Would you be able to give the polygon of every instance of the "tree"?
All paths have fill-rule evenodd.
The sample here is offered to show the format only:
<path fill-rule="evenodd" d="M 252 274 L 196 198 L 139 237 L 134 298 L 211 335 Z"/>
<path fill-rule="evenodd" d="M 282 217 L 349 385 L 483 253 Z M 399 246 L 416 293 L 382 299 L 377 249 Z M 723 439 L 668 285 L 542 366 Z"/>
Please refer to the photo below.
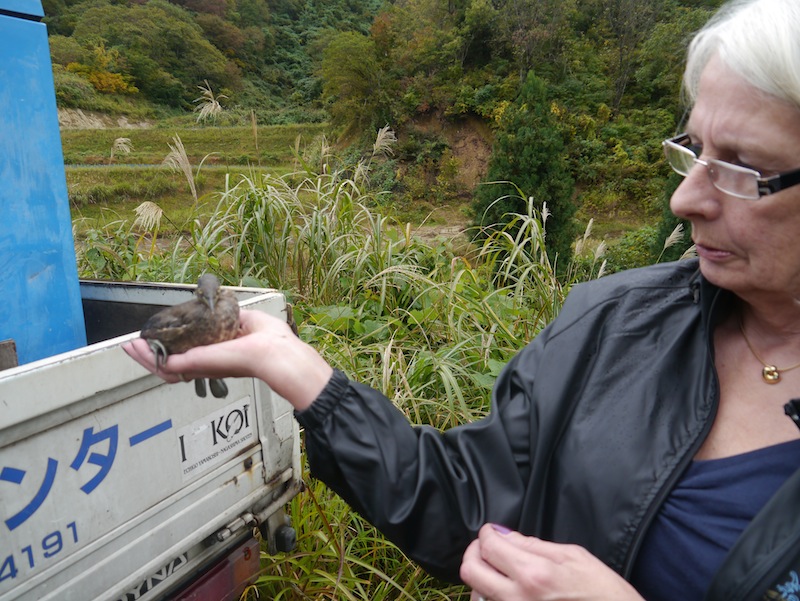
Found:
<path fill-rule="evenodd" d="M 606 6 L 606 16 L 615 53 L 611 70 L 614 75 L 614 96 L 612 102 L 612 109 L 615 114 L 619 111 L 623 96 L 630 79 L 637 66 L 637 52 L 640 46 L 650 33 L 656 22 L 663 4 L 663 0 L 605 0 Z"/>
<path fill-rule="evenodd" d="M 85 63 L 89 62 L 90 51 L 83 47 L 73 38 L 55 34 L 48 37 L 51 57 L 53 63 L 65 66 L 71 63 Z"/>
<path fill-rule="evenodd" d="M 507 223 L 511 220 L 509 213 L 525 213 L 528 195 L 533 197 L 536 208 L 541 211 L 545 202 L 550 215 L 547 221 L 546 247 L 553 258 L 557 254 L 559 264 L 566 265 L 571 255 L 571 246 L 578 233 L 573 218 L 576 209 L 572 201 L 574 185 L 567 167 L 564 143 L 551 112 L 551 107 L 545 82 L 529 72 L 516 100 L 503 111 L 488 169 L 487 182 L 479 186 L 473 205 L 476 225 L 485 226 Z M 522 190 L 523 197 L 516 191 Z"/>
<path fill-rule="evenodd" d="M 430 76 L 445 71 L 455 63 L 461 64 L 464 44 L 456 24 L 458 16 L 450 13 L 447 0 L 400 0 L 389 7 L 383 17 L 395 43 L 390 47 L 380 46 L 388 52 L 388 64 L 397 69 L 405 75 L 425 75 Z"/>
<path fill-rule="evenodd" d="M 322 64 L 323 95 L 329 103 L 332 121 L 349 132 L 361 132 L 373 129 L 383 116 L 383 95 L 380 69 L 378 67 L 374 43 L 369 37 L 353 32 L 336 33 L 325 49 Z"/>
<path fill-rule="evenodd" d="M 239 57 L 245 45 L 246 40 L 245 35 L 241 29 L 217 16 L 212 14 L 201 13 L 195 17 L 196 23 L 201 27 L 207 39 L 218 49 L 223 52 L 226 56 L 233 57 Z"/>
<path fill-rule="evenodd" d="M 190 11 L 201 13 L 214 15 L 220 17 L 224 17 L 226 12 L 227 4 L 226 0 L 172 0 L 172 2 Z"/>
<path fill-rule="evenodd" d="M 570 33 L 570 17 L 575 8 L 575 0 L 504 0 L 498 13 L 497 44 L 509 46 L 515 61 L 522 81 L 530 69 L 543 65 L 559 66 L 564 44 Z"/>
<path fill-rule="evenodd" d="M 72 35 L 84 46 L 96 46 L 100 43 L 125 57 L 136 87 L 152 101 L 177 105 L 190 103 L 194 97 L 197 83 L 206 79 L 218 89 L 240 87 L 240 75 L 235 67 L 203 36 L 203 32 L 186 10 L 162 0 L 150 0 L 146 5 L 94 5 L 84 12 Z"/>
<path fill-rule="evenodd" d="M 665 107 L 677 112 L 686 48 L 689 39 L 687 32 L 697 31 L 713 14 L 711 10 L 700 8 L 694 9 L 678 7 L 669 14 L 669 18 L 655 25 L 651 33 L 640 47 L 640 65 L 635 74 L 633 82 L 639 95 L 634 98 L 634 105 Z"/>
<path fill-rule="evenodd" d="M 493 41 L 493 33 L 496 28 L 497 12 L 490 0 L 470 0 L 464 12 L 464 18 L 461 27 L 461 34 L 464 41 L 462 52 L 462 64 L 472 62 L 479 65 L 488 61 L 491 57 L 491 48 Z"/>

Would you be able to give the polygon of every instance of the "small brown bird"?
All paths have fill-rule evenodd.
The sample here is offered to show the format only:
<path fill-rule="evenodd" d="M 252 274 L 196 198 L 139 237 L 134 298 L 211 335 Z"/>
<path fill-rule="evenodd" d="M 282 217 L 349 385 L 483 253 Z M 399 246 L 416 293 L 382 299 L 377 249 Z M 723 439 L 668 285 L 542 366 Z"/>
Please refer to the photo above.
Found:
<path fill-rule="evenodd" d="M 235 338 L 239 328 L 239 303 L 231 291 L 221 288 L 218 278 L 212 274 L 204 274 L 199 279 L 194 299 L 163 309 L 149 318 L 142 328 L 140 336 L 146 340 L 156 356 L 156 367 L 162 367 L 169 355 L 182 353 L 193 347 L 207 345 Z M 227 396 L 228 390 L 223 380 L 211 379 L 208 384 L 214 397 L 220 398 Z M 200 379 L 195 381 L 195 389 L 198 396 L 206 397 L 206 383 Z"/>

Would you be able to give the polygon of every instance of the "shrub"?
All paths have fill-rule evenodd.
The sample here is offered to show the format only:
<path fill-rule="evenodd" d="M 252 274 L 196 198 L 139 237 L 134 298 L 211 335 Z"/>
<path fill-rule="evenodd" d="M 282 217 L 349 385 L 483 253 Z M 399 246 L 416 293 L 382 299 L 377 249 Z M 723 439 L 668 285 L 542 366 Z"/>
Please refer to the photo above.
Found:
<path fill-rule="evenodd" d="M 654 263 L 657 257 L 652 250 L 658 246 L 658 230 L 652 226 L 646 226 L 627 233 L 609 247 L 607 252 L 608 272 L 615 272 L 643 266 Z"/>
<path fill-rule="evenodd" d="M 57 103 L 59 107 L 70 108 L 88 108 L 93 105 L 96 95 L 96 91 L 92 85 L 84 78 L 77 74 L 68 71 L 60 65 L 54 64 L 53 68 L 54 84 Z"/>
<path fill-rule="evenodd" d="M 511 215 L 525 212 L 528 201 L 531 197 L 537 210 L 541 212 L 546 202 L 550 215 L 546 242 L 548 250 L 564 265 L 570 260 L 572 243 L 578 232 L 573 219 L 576 208 L 572 202 L 573 184 L 565 159 L 565 149 L 562 137 L 553 117 L 545 83 L 531 72 L 514 103 L 506 107 L 502 115 L 488 169 L 486 183 L 478 188 L 473 203 L 477 226 L 486 227 L 507 223 Z"/>
<path fill-rule="evenodd" d="M 89 58 L 89 52 L 74 38 L 61 35 L 49 35 L 48 40 L 52 62 L 55 65 L 65 66 L 71 63 L 85 63 Z"/>

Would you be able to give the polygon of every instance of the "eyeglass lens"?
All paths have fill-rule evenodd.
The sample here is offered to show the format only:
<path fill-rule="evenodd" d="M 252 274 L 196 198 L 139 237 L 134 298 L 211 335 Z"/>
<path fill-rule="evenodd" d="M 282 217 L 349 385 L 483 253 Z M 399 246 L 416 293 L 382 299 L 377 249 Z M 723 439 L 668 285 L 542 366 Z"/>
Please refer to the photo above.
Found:
<path fill-rule="evenodd" d="M 671 167 L 680 175 L 687 176 L 692 168 L 697 157 L 692 151 L 687 148 L 678 145 L 672 142 L 668 142 L 664 146 L 666 157 Z"/>
<path fill-rule="evenodd" d="M 734 196 L 749 199 L 756 199 L 760 197 L 758 189 L 757 173 L 749 169 L 714 159 L 702 162 L 691 149 L 670 141 L 664 145 L 665 155 L 671 167 L 682 176 L 686 177 L 697 162 L 705 167 L 714 186 L 721 191 Z"/>
<path fill-rule="evenodd" d="M 729 194 L 743 198 L 750 199 L 758 199 L 759 197 L 757 176 L 750 170 L 743 168 L 738 168 L 738 166 L 714 160 L 708 161 L 708 169 L 712 182 L 718 189 Z"/>

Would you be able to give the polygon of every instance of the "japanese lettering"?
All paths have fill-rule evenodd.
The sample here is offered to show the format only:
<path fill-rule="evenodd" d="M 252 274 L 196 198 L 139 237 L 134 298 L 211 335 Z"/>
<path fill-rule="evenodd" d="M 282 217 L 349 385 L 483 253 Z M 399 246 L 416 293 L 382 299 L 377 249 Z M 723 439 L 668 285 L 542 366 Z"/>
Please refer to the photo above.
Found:
<path fill-rule="evenodd" d="M 39 485 L 36 470 L 7 465 L 0 467 L 0 493 L 6 506 L 11 505 L 5 499 L 18 499 L 21 494 L 8 491 L 8 486 L 15 486 L 31 495 L 27 501 L 23 499 L 18 510 L 3 521 L 10 532 L 20 527 L 35 514 L 48 498 L 60 471 L 58 459 L 48 456 Z M 112 471 L 118 452 L 121 428 L 116 424 L 95 432 L 94 427 L 84 428 L 78 447 L 69 465 L 71 469 L 82 474 L 83 470 L 89 470 L 86 481 L 79 487 L 87 496 L 94 492 Z M 16 578 L 21 569 L 34 569 L 44 561 L 55 557 L 66 549 L 79 543 L 79 527 L 74 520 L 61 527 L 47 533 L 39 540 L 26 541 L 16 553 L 9 554 L 3 559 L 0 555 L 0 582 Z M 172 420 L 166 420 L 139 432 L 133 433 L 128 439 L 130 449 L 172 428 Z M 71 449 L 63 449 L 68 458 Z M 97 468 L 92 474 L 91 465 Z"/>
<path fill-rule="evenodd" d="M 58 464 L 57 460 L 49 457 L 46 472 L 41 486 L 32 500 L 20 511 L 6 520 L 5 522 L 9 530 L 13 530 L 23 523 L 39 508 L 46 498 L 54 482 Z M 26 474 L 24 470 L 14 468 L 4 467 L 0 475 L 0 480 L 17 484 L 21 484 Z"/>
<path fill-rule="evenodd" d="M 83 439 L 78 453 L 70 466 L 74 470 L 79 470 L 84 461 L 101 467 L 94 477 L 81 487 L 82 492 L 89 494 L 102 482 L 109 472 L 113 464 L 116 454 L 118 438 L 118 427 L 115 425 L 95 434 L 92 427 L 86 428 L 83 433 Z M 87 455 L 91 447 L 106 440 L 108 441 L 108 449 L 106 454 L 92 453 L 87 459 Z"/>

